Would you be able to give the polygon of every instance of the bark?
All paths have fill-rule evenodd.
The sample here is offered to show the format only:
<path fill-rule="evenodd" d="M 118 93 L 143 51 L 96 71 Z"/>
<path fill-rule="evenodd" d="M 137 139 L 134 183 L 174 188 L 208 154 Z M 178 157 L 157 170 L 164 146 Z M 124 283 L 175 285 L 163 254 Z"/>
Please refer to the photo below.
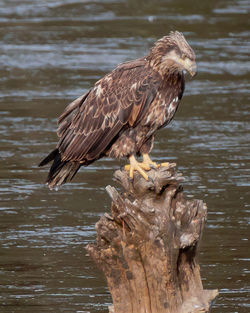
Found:
<path fill-rule="evenodd" d="M 218 295 L 218 290 L 204 290 L 201 282 L 200 269 L 197 259 L 198 249 L 206 219 L 207 208 L 204 202 L 200 200 L 186 200 L 183 194 L 183 189 L 180 184 L 183 180 L 183 176 L 176 171 L 175 163 L 166 168 L 152 169 L 149 173 L 151 180 L 147 181 L 136 173 L 132 183 L 125 171 L 115 171 L 115 178 L 125 189 L 124 193 L 119 192 L 113 187 L 109 186 L 105 187 L 113 202 L 111 208 L 112 215 L 105 214 L 96 225 L 97 235 L 97 243 L 86 246 L 88 251 L 93 259 L 105 274 L 113 300 L 113 307 L 110 307 L 110 312 L 121 313 L 188 313 L 209 312 L 212 300 Z"/>

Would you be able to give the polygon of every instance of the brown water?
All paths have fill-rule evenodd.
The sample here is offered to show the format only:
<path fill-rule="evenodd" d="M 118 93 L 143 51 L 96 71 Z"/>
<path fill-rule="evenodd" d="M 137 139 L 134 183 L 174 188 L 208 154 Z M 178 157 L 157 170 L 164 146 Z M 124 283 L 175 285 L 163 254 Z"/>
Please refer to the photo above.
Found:
<path fill-rule="evenodd" d="M 220 288 L 220 295 L 213 308 L 212 313 L 250 312 L 249 279 L 249 218 L 250 214 L 249 171 L 250 148 L 249 97 L 249 71 L 250 29 L 248 25 L 250 2 L 241 0 L 187 1 L 183 0 L 167 1 L 58 0 L 0 0 L 0 130 L 1 146 L 0 191 L 1 195 L 0 218 L 0 312 L 92 312 L 107 312 L 107 306 L 111 301 L 104 278 L 86 254 L 84 246 L 95 239 L 95 224 L 103 213 L 109 211 L 110 201 L 103 188 L 112 182 L 112 174 L 122 163 L 109 159 L 101 160 L 78 174 L 75 180 L 58 191 L 50 191 L 43 185 L 48 169 L 38 169 L 37 164 L 56 144 L 56 118 L 68 103 L 91 87 L 95 81 L 118 64 L 144 55 L 155 40 L 175 29 L 184 33 L 197 55 L 199 74 L 195 79 L 187 82 L 186 91 L 180 108 L 172 125 L 159 133 L 152 156 L 158 161 L 167 159 L 177 162 L 181 170 L 187 178 L 185 189 L 188 196 L 203 199 L 207 202 L 209 213 L 200 253 L 200 261 L 204 286 L 211 289 Z"/>

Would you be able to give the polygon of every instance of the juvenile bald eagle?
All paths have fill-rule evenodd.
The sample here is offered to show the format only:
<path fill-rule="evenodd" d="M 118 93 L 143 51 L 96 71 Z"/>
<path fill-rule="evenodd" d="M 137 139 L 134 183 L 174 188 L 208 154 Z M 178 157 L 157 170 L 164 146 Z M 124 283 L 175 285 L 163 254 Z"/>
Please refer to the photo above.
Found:
<path fill-rule="evenodd" d="M 184 70 L 187 70 L 193 77 L 196 72 L 195 53 L 180 32 L 175 31 L 157 41 L 147 56 L 136 60 L 121 64 L 111 72 L 95 83 L 94 87 L 67 106 L 58 121 L 58 131 L 59 141 L 56 148 L 38 166 L 42 166 L 53 161 L 46 181 L 50 188 L 64 183 L 72 179 L 81 166 L 86 166 L 105 156 L 116 158 L 128 157 L 131 164 L 126 167 L 132 179 L 136 169 L 144 178 L 149 179 L 146 171 L 157 164 L 150 159 L 148 154 L 153 146 L 155 132 L 169 123 L 173 118 L 183 94 L 184 90 Z M 143 163 L 137 162 L 135 155 L 143 155 Z"/>

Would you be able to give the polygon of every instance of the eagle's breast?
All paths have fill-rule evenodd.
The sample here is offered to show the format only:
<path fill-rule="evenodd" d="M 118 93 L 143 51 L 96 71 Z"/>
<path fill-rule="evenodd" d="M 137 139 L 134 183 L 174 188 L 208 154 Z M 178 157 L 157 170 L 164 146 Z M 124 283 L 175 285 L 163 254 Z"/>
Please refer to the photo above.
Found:
<path fill-rule="evenodd" d="M 164 81 L 159 89 L 157 94 L 155 98 L 152 102 L 148 110 L 148 114 L 144 118 L 141 124 L 144 126 L 150 127 L 146 137 L 151 136 L 156 130 L 161 128 L 167 125 L 173 118 L 178 108 L 184 89 L 184 82 L 183 77 L 178 75 L 176 78 L 173 74 L 174 77 L 171 77 Z"/>
<path fill-rule="evenodd" d="M 167 122 L 169 119 L 169 121 L 173 118 L 176 111 L 178 107 L 180 101 L 179 100 L 178 96 L 176 96 L 176 98 L 175 96 L 167 107 L 166 105 L 166 118 Z"/>

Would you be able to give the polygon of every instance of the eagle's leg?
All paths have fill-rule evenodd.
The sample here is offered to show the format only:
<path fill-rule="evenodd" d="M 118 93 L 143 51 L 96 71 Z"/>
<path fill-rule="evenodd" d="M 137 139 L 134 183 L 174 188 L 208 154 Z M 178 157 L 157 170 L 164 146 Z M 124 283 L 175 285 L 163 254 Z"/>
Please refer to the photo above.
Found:
<path fill-rule="evenodd" d="M 143 163 L 148 165 L 152 167 L 158 168 L 162 166 L 164 167 L 168 167 L 169 166 L 169 162 L 165 162 L 158 164 L 156 162 L 152 161 L 150 157 L 149 158 L 149 154 L 143 154 Z"/>
<path fill-rule="evenodd" d="M 148 167 L 153 167 L 157 168 L 161 166 L 160 165 L 153 161 L 152 160 L 149 155 L 148 153 L 144 153 L 146 154 L 142 154 L 143 158 L 143 164 L 150 166 Z"/>
<path fill-rule="evenodd" d="M 125 170 L 129 171 L 129 175 L 132 180 L 134 177 L 134 171 L 138 171 L 145 179 L 145 180 L 149 180 L 149 178 L 145 171 L 143 170 L 149 170 L 151 169 L 149 165 L 148 164 L 140 163 L 137 161 L 134 155 L 131 155 L 129 158 L 130 164 L 125 166 Z"/>

